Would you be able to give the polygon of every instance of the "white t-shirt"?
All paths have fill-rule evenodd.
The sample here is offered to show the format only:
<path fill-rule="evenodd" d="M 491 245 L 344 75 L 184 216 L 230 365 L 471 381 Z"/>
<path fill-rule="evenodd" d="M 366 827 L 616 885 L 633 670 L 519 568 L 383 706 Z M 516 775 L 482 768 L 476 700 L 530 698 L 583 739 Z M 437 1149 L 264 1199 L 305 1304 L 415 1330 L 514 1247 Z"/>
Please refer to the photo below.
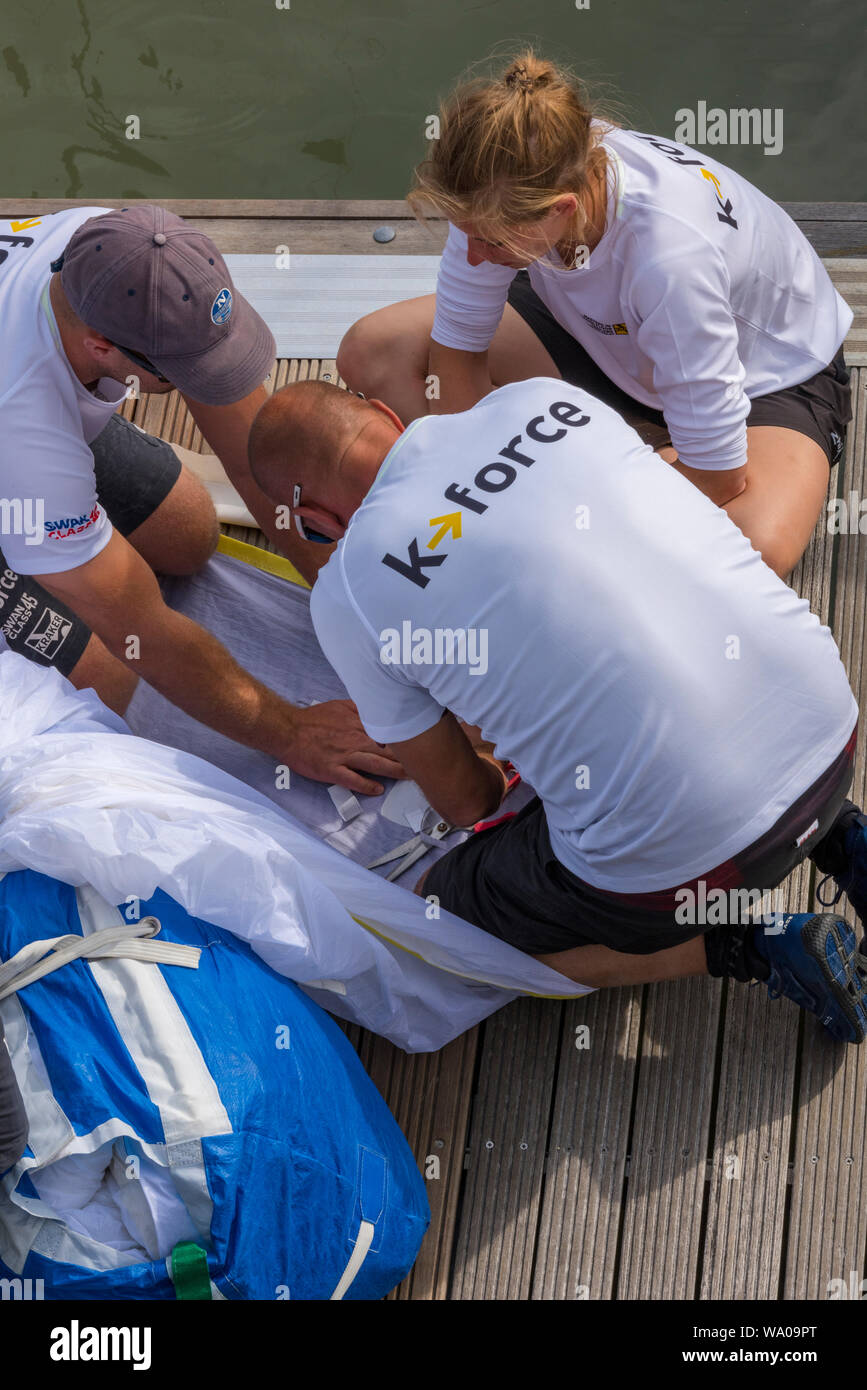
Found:
<path fill-rule="evenodd" d="M 584 266 L 567 271 L 555 250 L 550 254 L 557 267 L 537 261 L 528 268 L 534 292 L 614 383 L 643 404 L 662 411 L 681 460 L 692 467 L 719 471 L 746 463 L 746 420 L 750 399 L 804 382 L 832 361 L 854 318 L 809 243 L 782 209 L 733 171 L 688 147 L 634 132 L 610 131 L 603 140 L 611 164 L 606 231 Z M 466 261 L 467 237 L 452 225 L 439 269 L 433 339 L 444 346 L 475 352 L 486 350 L 499 322 L 515 270 L 486 262 L 473 268 Z"/>
<path fill-rule="evenodd" d="M 74 569 L 98 554 L 110 539 L 112 527 L 97 498 L 90 442 L 102 431 L 126 394 L 126 386 L 104 377 L 93 394 L 75 376 L 63 350 L 48 297 L 51 261 L 59 257 L 75 230 L 88 219 L 111 210 L 93 206 L 15 222 L 0 222 L 0 315 L 5 345 L 0 367 L 0 497 L 8 503 L 0 515 L 0 547 L 9 568 L 24 575 L 57 573 Z"/>
<path fill-rule="evenodd" d="M 432 728 L 446 708 L 481 730 L 519 769 L 544 802 L 554 853 L 570 870 L 597 887 L 630 893 L 674 887 L 720 864 L 759 838 L 838 756 L 856 723 L 857 708 L 832 636 L 804 602 L 770 570 L 728 516 L 654 453 L 616 413 L 586 393 L 559 381 L 540 378 L 495 390 L 467 413 L 419 418 L 396 442 L 312 592 L 311 611 L 319 642 L 357 704 L 366 732 L 380 742 L 401 742 Z"/>

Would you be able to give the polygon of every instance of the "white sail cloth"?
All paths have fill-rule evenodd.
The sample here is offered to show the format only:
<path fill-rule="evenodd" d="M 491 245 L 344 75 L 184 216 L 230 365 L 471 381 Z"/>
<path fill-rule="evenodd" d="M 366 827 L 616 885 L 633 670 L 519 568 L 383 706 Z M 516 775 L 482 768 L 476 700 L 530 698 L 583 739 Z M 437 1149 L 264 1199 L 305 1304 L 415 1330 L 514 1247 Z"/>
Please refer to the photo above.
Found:
<path fill-rule="evenodd" d="M 54 670 L 38 667 L 9 650 L 0 652 L 0 873 L 28 867 L 76 886 L 88 884 L 111 903 L 148 898 L 160 887 L 193 915 L 239 935 L 278 972 L 298 982 L 323 1007 L 383 1035 L 407 1051 L 436 1050 L 520 993 L 568 998 L 588 991 L 524 954 L 445 911 L 433 919 L 424 900 L 351 862 L 258 793 L 194 755 L 132 736 L 121 719 L 105 708 L 92 691 L 78 692 Z"/>

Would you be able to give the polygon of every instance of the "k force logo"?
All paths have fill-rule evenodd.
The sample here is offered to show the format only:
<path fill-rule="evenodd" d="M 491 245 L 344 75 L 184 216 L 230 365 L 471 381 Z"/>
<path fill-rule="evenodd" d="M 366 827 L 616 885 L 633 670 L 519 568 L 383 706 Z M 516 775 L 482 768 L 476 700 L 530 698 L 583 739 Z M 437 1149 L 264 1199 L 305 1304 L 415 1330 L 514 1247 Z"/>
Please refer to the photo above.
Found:
<path fill-rule="evenodd" d="M 518 467 L 530 469 L 537 458 L 525 451 L 524 438 L 544 446 L 561 440 L 567 436 L 569 429 L 587 425 L 591 418 L 576 403 L 559 400 L 549 405 L 547 413 L 560 427 L 548 432 L 542 428 L 546 423 L 546 415 L 537 415 L 499 451 L 497 459 L 481 467 L 475 474 L 472 485 L 481 493 L 490 495 L 503 492 L 512 486 L 518 476 Z M 420 588 L 425 588 L 432 576 L 424 571 L 439 568 L 448 557 L 448 552 L 434 555 L 421 554 L 419 538 L 414 537 L 408 544 L 406 561 L 388 552 L 382 559 L 382 563 Z M 462 513 L 458 511 L 431 518 L 427 524 L 436 532 L 426 543 L 426 549 L 435 550 L 446 535 L 451 534 L 456 541 L 462 538 Z M 446 501 L 480 517 L 489 510 L 489 504 L 473 494 L 470 487 L 462 487 L 454 481 L 443 491 Z"/>
<path fill-rule="evenodd" d="M 644 140 L 673 162 L 683 166 L 699 166 L 702 175 L 713 187 L 720 210 L 716 213 L 718 219 L 738 231 L 738 223 L 732 215 L 733 207 L 730 199 L 723 199 L 721 187 L 717 176 L 703 166 L 703 161 L 698 158 L 688 158 L 682 149 L 651 136 L 640 135 L 636 138 Z"/>
<path fill-rule="evenodd" d="M 0 243 L 6 243 L 6 246 L 0 246 L 0 266 L 6 260 L 9 254 L 7 247 L 27 249 L 33 245 L 34 237 L 15 235 L 10 236 L 3 233 L 0 237 Z M 14 221 L 9 224 L 13 233 L 18 233 L 24 229 L 40 225 L 40 219 L 30 219 L 22 221 Z"/>

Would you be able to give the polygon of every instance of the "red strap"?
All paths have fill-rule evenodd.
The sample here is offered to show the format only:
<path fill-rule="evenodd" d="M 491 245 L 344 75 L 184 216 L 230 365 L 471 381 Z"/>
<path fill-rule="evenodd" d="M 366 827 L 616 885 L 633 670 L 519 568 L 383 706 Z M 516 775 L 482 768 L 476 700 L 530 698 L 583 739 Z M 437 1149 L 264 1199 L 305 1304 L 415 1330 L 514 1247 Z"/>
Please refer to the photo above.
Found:
<path fill-rule="evenodd" d="M 477 822 L 472 828 L 474 833 L 489 829 L 515 817 L 516 813 L 510 812 L 501 816 L 494 818 Z"/>
<path fill-rule="evenodd" d="M 497 817 L 477 822 L 472 827 L 473 832 L 478 832 L 500 824 L 509 819 L 514 818 L 516 813 L 510 812 Z M 508 779 L 504 793 L 503 800 L 521 781 L 521 775 L 510 762 L 506 762 L 507 771 L 511 768 L 511 774 Z"/>

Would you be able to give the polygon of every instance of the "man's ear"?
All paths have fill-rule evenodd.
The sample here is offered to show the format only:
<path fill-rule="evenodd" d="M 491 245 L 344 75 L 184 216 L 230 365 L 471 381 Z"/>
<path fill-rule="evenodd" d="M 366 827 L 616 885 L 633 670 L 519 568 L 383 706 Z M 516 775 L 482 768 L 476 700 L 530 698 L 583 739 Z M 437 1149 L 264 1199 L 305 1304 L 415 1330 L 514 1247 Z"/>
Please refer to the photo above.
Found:
<path fill-rule="evenodd" d="M 310 528 L 330 537 L 336 542 L 345 534 L 346 526 L 335 514 L 315 504 L 309 504 L 303 502 L 296 510 L 297 514 L 308 524 Z"/>
<path fill-rule="evenodd" d="M 114 345 L 107 338 L 95 331 L 89 329 L 82 341 L 82 345 L 93 362 L 104 366 L 117 350 Z"/>
<path fill-rule="evenodd" d="M 400 434 L 405 431 L 405 426 L 397 414 L 388 406 L 383 402 L 376 398 L 371 398 L 367 403 L 386 415 L 394 425 Z"/>

